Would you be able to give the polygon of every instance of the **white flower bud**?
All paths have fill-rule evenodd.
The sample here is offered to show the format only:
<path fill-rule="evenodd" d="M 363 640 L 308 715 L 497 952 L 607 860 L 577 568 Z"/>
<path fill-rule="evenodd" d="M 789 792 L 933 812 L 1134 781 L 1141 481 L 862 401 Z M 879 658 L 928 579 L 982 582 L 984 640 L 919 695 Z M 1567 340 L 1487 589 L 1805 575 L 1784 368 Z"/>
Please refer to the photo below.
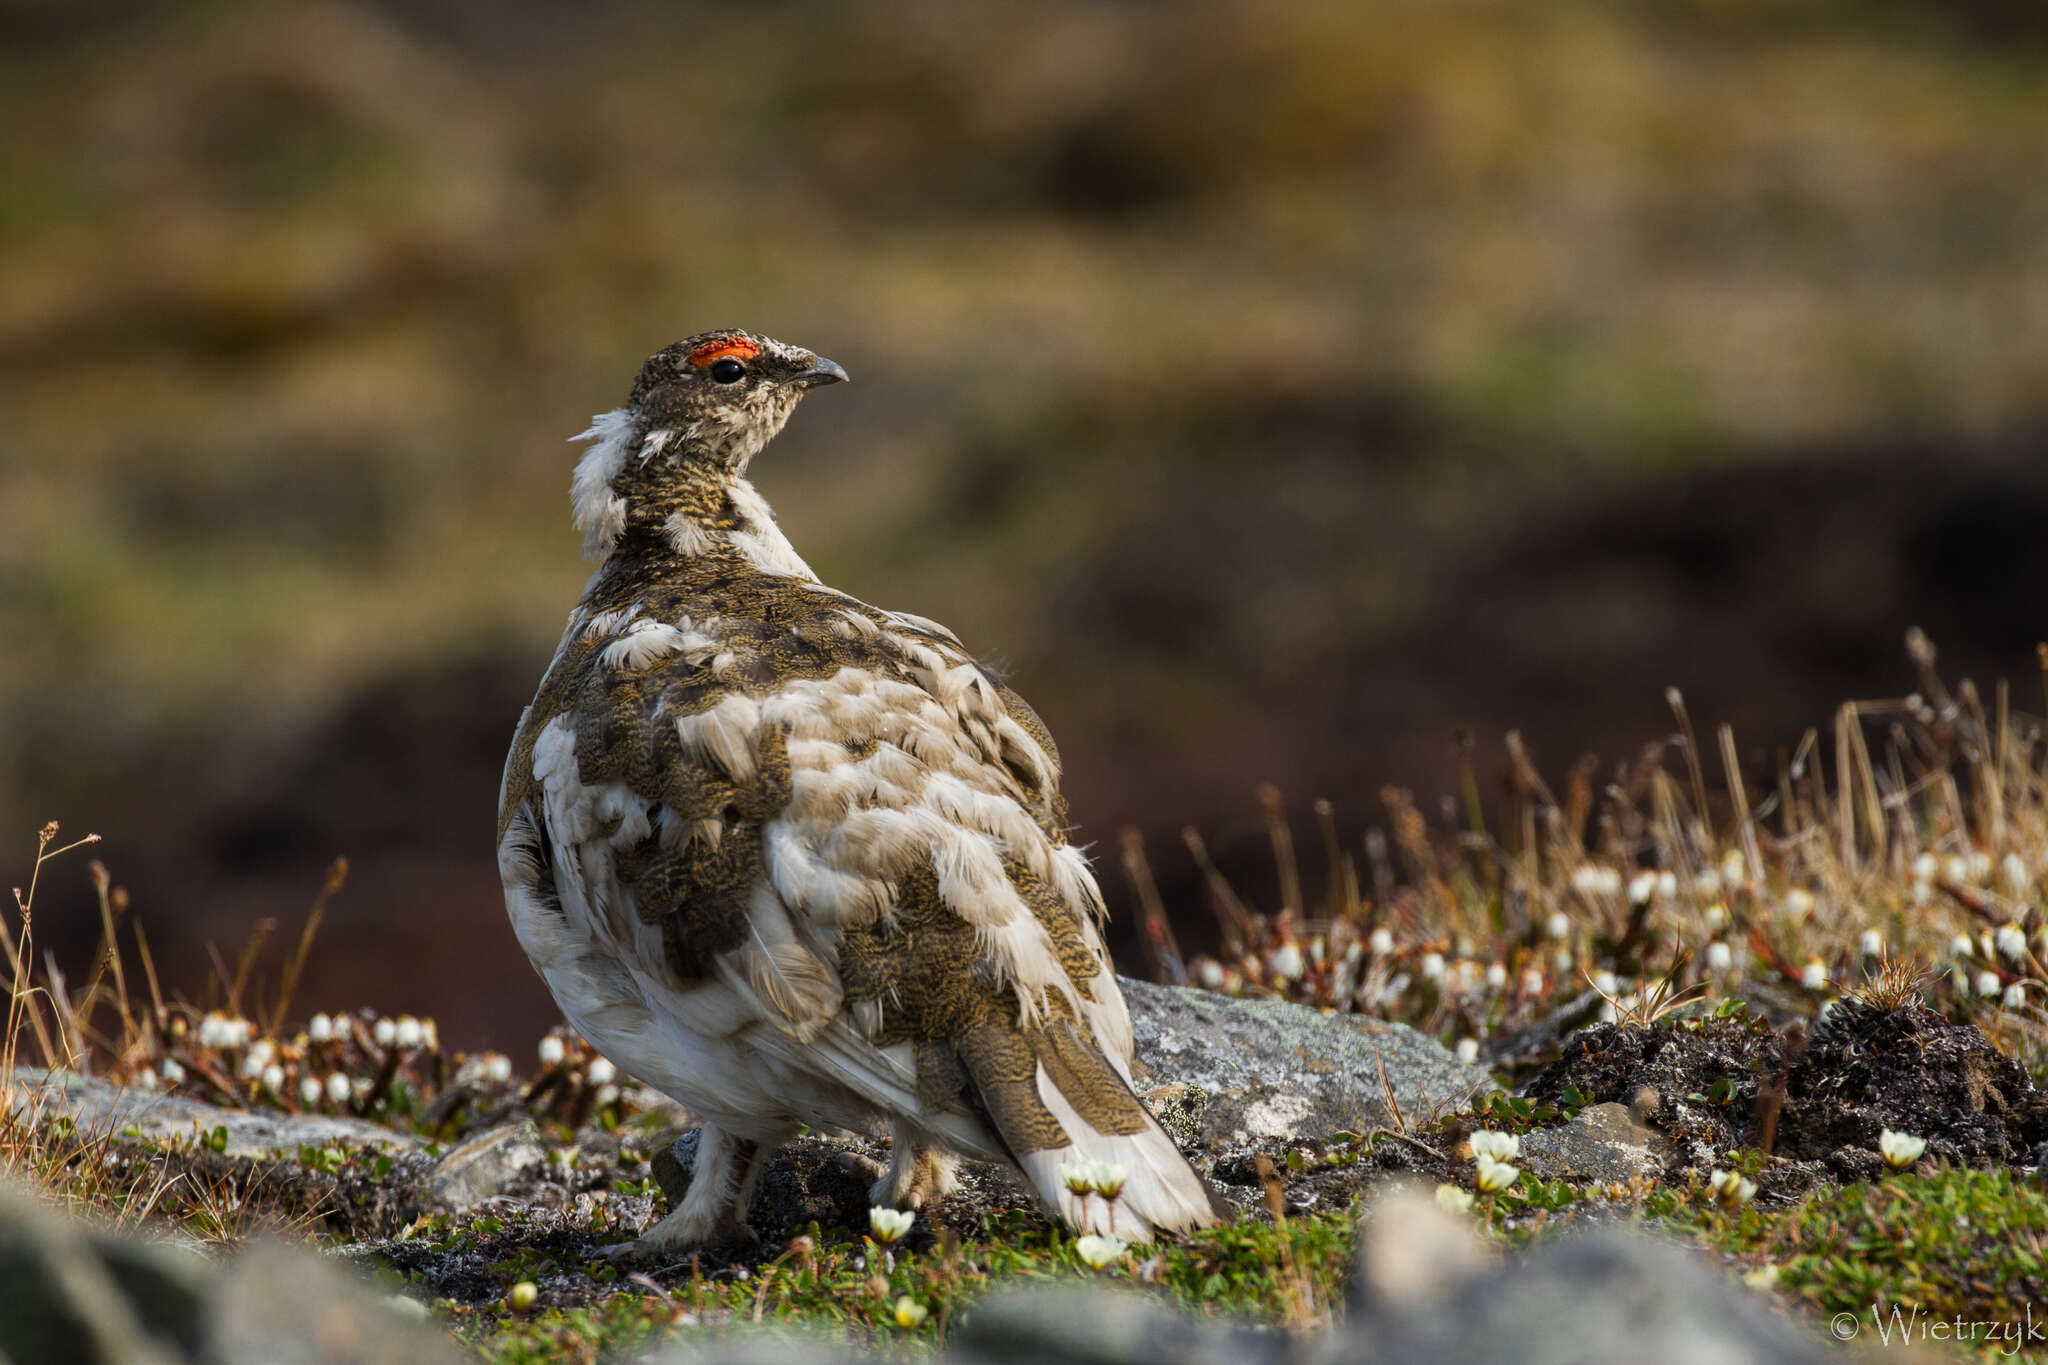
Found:
<path fill-rule="evenodd" d="M 1377 956 L 1387 956 L 1394 951 L 1394 941 L 1390 931 L 1383 927 L 1374 930 L 1368 940 L 1371 951 Z"/>
<path fill-rule="evenodd" d="M 1886 1128 L 1881 1131 L 1879 1149 L 1887 1164 L 1894 1169 L 1903 1169 L 1914 1165 L 1924 1153 L 1926 1146 L 1926 1139 Z"/>
<path fill-rule="evenodd" d="M 418 1019 L 409 1015 L 399 1017 L 395 1029 L 395 1040 L 399 1048 L 410 1050 L 419 1047 L 424 1039 L 424 1032 Z"/>
<path fill-rule="evenodd" d="M 593 1058 L 586 1069 L 586 1078 L 593 1085 L 609 1084 L 615 1080 L 617 1074 L 615 1065 L 606 1058 L 599 1056 Z"/>
<path fill-rule="evenodd" d="M 871 1207 L 870 1216 L 871 1232 L 875 1241 L 885 1247 L 895 1243 L 908 1233 L 916 1221 L 916 1216 L 913 1212 L 897 1210 L 878 1205 Z"/>
<path fill-rule="evenodd" d="M 352 1089 L 350 1079 L 344 1072 L 335 1071 L 328 1076 L 326 1082 L 326 1093 L 329 1100 L 336 1104 L 345 1103 L 350 1097 Z"/>
<path fill-rule="evenodd" d="M 544 1068 L 552 1068 L 560 1065 L 566 1060 L 566 1048 L 564 1042 L 558 1037 L 551 1035 L 543 1038 L 538 1045 L 538 1057 L 540 1065 Z"/>
<path fill-rule="evenodd" d="M 1455 1054 L 1459 1062 L 1466 1065 L 1470 1065 L 1476 1062 L 1479 1054 L 1479 1043 L 1477 1039 L 1468 1036 L 1459 1039 L 1455 1048 Z"/>
<path fill-rule="evenodd" d="M 387 1017 L 380 1017 L 374 1024 L 372 1034 L 374 1040 L 380 1048 L 389 1048 L 395 1043 L 397 1028 L 395 1021 Z"/>
<path fill-rule="evenodd" d="M 1706 966 L 1713 971 L 1727 971 L 1733 967 L 1733 955 L 1728 943 L 1717 940 L 1708 944 L 1706 950 Z"/>
<path fill-rule="evenodd" d="M 325 1013 L 315 1013 L 307 1023 L 307 1032 L 309 1040 L 316 1043 L 326 1043 L 334 1037 L 334 1025 Z"/>
<path fill-rule="evenodd" d="M 323 1092 L 322 1082 L 315 1076 L 309 1074 L 301 1078 L 299 1085 L 300 1102 L 305 1106 L 310 1107 L 318 1104 Z"/>

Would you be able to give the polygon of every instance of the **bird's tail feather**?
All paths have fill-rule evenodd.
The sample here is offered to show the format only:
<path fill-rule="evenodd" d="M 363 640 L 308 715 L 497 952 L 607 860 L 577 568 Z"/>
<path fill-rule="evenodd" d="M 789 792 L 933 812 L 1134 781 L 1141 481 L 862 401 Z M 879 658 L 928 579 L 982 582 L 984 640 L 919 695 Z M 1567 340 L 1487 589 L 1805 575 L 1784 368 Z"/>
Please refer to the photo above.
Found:
<path fill-rule="evenodd" d="M 1106 1056 L 1064 1019 L 1043 1028 L 1024 1030 L 994 1024 L 977 1029 L 961 1041 L 959 1055 L 993 1125 L 1043 1202 L 1076 1232 L 1113 1235 L 1133 1244 L 1218 1222 L 1220 1207 L 1211 1192 Z M 1121 1166 L 1125 1181 L 1115 1198 L 1069 1189 L 1069 1171 L 1080 1161 Z"/>

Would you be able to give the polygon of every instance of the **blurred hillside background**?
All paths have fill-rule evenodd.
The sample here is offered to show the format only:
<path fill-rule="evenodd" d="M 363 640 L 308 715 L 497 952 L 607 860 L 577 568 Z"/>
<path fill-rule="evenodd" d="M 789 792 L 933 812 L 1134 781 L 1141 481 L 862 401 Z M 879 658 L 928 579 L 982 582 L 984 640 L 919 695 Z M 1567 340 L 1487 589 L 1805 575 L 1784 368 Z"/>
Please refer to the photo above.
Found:
<path fill-rule="evenodd" d="M 1115 832 L 1137 826 L 1192 940 L 1207 917 L 1175 831 L 1189 822 L 1271 903 L 1254 785 L 1278 782 L 1303 823 L 1311 796 L 1331 797 L 1348 838 L 1376 819 L 1383 784 L 1449 792 L 1460 725 L 1488 778 L 1512 726 L 1554 776 L 1591 751 L 1616 761 L 1669 730 L 1668 683 L 1763 762 L 1846 698 L 1908 691 L 1903 631 L 1925 625 L 1955 670 L 2014 678 L 2029 705 L 2048 598 L 2048 11 L 2035 0 L 1473 0 L 1469 3 L 577 4 L 429 0 L 290 4 L 11 0 L 0 8 L 0 811 L 18 880 L 45 818 L 99 833 L 171 980 L 199 989 L 211 940 L 229 956 L 264 915 L 290 939 L 333 854 L 353 858 L 300 1001 L 434 1013 L 457 1044 L 544 1025 L 553 1010 L 503 924 L 490 843 L 501 755 L 586 573 L 566 514 L 573 431 L 622 400 L 644 356 L 686 332 L 741 324 L 819 349 L 857 381 L 809 402 L 755 472 L 799 548 L 835 586 L 943 621 L 1004 666 L 1060 737 L 1074 812 L 1120 905 Z M 53 869 L 38 926 L 82 961 L 97 923 L 80 864 Z"/>

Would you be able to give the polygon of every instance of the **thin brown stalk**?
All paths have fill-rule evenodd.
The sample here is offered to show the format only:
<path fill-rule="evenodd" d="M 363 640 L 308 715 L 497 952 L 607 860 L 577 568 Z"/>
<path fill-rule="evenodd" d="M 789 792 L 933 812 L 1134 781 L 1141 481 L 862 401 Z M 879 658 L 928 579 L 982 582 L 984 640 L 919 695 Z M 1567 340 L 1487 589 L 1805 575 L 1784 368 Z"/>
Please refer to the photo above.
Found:
<path fill-rule="evenodd" d="M 1270 783 L 1259 786 L 1257 800 L 1263 814 L 1273 851 L 1278 876 L 1282 910 L 1292 910 L 1298 915 L 1303 912 L 1304 906 L 1299 869 L 1295 854 L 1291 831 L 1285 819 L 1283 799 L 1278 788 Z"/>
<path fill-rule="evenodd" d="M 293 955 L 286 963 L 281 978 L 279 996 L 270 1016 L 268 1031 L 272 1036 L 281 1036 L 288 1010 L 300 981 L 315 938 L 322 924 L 328 901 L 344 888 L 350 868 L 348 858 L 338 856 L 330 866 L 321 889 L 314 900 Z"/>

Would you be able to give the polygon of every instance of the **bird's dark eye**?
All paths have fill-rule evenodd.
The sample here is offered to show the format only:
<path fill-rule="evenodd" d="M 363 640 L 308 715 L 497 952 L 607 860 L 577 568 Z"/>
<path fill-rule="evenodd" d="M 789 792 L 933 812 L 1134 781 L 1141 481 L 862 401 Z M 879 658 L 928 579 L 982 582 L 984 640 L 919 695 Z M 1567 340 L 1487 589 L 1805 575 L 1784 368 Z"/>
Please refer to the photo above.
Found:
<path fill-rule="evenodd" d="M 716 360 L 709 368 L 710 376 L 719 384 L 731 384 L 743 378 L 746 372 L 744 367 L 739 361 L 729 358 Z"/>

